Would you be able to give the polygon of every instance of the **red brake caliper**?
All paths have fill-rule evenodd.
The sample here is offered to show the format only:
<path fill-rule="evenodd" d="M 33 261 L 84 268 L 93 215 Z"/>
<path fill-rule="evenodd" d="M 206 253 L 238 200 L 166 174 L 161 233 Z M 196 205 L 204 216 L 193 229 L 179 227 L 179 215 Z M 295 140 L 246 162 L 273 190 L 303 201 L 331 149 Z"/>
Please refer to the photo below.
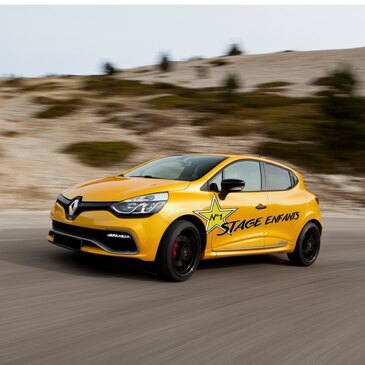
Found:
<path fill-rule="evenodd" d="M 179 241 L 177 240 L 176 239 L 173 246 L 172 255 L 173 260 L 176 260 L 177 258 L 178 253 Z"/>

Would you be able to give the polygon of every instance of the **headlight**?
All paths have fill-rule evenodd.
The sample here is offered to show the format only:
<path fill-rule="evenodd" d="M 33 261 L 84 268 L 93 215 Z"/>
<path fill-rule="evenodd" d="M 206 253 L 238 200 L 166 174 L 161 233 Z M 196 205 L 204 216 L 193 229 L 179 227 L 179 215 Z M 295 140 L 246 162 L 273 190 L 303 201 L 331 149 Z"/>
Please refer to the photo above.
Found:
<path fill-rule="evenodd" d="M 162 193 L 159 193 L 140 196 L 128 199 L 111 205 L 111 208 L 115 211 L 120 214 L 151 214 L 159 212 L 166 203 L 168 199 L 168 195 L 167 191 Z"/>

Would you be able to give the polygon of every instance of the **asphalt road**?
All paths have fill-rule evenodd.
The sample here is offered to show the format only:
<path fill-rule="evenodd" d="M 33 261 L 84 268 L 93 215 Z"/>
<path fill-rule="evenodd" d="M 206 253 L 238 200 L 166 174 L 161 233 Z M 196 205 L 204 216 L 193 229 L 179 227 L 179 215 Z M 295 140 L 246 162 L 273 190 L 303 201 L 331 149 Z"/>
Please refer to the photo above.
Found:
<path fill-rule="evenodd" d="M 284 256 L 276 255 L 217 260 L 203 263 L 191 279 L 183 283 L 167 283 L 161 281 L 142 266 L 114 259 L 91 256 L 84 257 L 47 243 L 45 237 L 47 230 L 41 217 L 35 229 L 26 217 L 9 223 L 3 214 L 0 224 L 0 364 L 170 364 L 365 364 L 365 218 L 326 218 L 320 257 L 311 268 L 292 267 Z"/>

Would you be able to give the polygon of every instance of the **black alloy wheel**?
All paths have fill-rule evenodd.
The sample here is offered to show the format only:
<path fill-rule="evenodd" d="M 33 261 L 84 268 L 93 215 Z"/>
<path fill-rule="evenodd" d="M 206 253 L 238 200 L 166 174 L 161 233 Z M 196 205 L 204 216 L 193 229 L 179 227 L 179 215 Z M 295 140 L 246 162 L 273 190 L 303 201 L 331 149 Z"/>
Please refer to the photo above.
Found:
<path fill-rule="evenodd" d="M 320 248 L 321 234 L 320 230 L 317 225 L 312 222 L 308 222 L 305 226 L 299 236 L 294 252 L 288 254 L 289 259 L 293 264 L 301 266 L 309 266 L 313 264 L 317 258 L 319 253 Z"/>
<path fill-rule="evenodd" d="M 197 268 L 201 254 L 201 240 L 200 235 L 195 225 L 188 221 L 178 220 L 169 227 L 164 236 L 160 245 L 157 261 L 157 267 L 160 274 L 163 278 L 169 281 L 185 281 L 190 277 Z"/>

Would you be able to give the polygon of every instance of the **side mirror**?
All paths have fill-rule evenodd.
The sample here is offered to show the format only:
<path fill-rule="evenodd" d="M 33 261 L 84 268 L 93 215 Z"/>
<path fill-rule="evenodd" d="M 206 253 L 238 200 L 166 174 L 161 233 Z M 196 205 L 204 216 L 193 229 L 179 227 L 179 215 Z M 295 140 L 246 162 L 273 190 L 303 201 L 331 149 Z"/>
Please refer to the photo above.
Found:
<path fill-rule="evenodd" d="M 222 190 L 220 194 L 219 195 L 220 200 L 224 200 L 229 193 L 231 192 L 235 192 L 242 191 L 245 185 L 245 181 L 238 179 L 224 179 L 221 184 Z"/>
<path fill-rule="evenodd" d="M 210 191 L 219 192 L 219 189 L 217 184 L 216 183 L 212 183 L 209 185 L 209 189 Z"/>

